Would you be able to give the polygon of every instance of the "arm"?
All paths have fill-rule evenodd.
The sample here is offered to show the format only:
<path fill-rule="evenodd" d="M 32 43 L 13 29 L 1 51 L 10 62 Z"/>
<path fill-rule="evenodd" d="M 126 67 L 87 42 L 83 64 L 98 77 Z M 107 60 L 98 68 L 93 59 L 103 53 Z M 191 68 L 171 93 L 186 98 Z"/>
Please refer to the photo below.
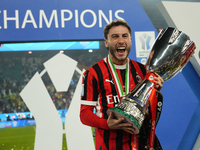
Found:
<path fill-rule="evenodd" d="M 93 71 L 89 72 L 90 71 L 86 71 L 83 78 L 83 90 L 81 98 L 81 100 L 82 100 L 89 104 L 81 104 L 80 117 L 82 123 L 89 126 L 100 128 L 108 130 L 116 129 L 120 129 L 125 131 L 130 132 L 133 130 L 132 125 L 129 123 L 123 123 L 124 118 L 122 118 L 116 119 L 112 113 L 109 115 L 108 119 L 101 118 L 94 114 L 93 111 L 95 106 L 93 103 L 94 101 L 92 100 L 97 100 L 98 98 L 98 79 L 97 81 Z M 91 104 L 92 102 L 92 106 Z"/>
<path fill-rule="evenodd" d="M 119 129 L 123 130 L 132 134 L 134 133 L 134 129 L 132 128 L 132 124 L 128 123 L 123 123 L 124 118 L 122 118 L 116 119 L 112 112 L 109 116 L 108 119 L 104 119 L 99 117 L 93 113 L 94 106 L 82 105 L 81 104 L 80 118 L 82 123 L 89 126 L 100 128 L 108 130 L 112 130 Z"/>
<path fill-rule="evenodd" d="M 83 105 L 84 104 L 81 105 L 80 118 L 82 123 L 89 126 L 96 127 L 109 130 L 110 129 L 107 124 L 107 119 L 104 119 L 99 117 L 93 113 L 94 107 L 95 106 Z"/>

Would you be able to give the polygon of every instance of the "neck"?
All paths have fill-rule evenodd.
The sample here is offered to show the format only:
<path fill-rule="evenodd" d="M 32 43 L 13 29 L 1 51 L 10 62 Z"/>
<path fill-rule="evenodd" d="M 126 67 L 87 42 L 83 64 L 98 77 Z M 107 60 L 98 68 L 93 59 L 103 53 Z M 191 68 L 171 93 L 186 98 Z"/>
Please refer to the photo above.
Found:
<path fill-rule="evenodd" d="M 120 65 L 125 65 L 127 62 L 127 58 L 124 60 L 119 60 L 115 58 L 110 54 L 109 54 L 111 59 L 113 63 L 113 64 Z"/>

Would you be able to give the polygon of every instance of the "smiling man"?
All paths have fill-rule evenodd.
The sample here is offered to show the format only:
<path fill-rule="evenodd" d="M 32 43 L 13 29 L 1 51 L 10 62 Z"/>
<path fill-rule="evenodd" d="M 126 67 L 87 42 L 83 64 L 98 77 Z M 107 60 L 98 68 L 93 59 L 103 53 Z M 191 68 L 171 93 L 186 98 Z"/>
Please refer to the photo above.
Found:
<path fill-rule="evenodd" d="M 125 21 L 121 20 L 115 20 L 105 26 L 104 30 L 105 44 L 109 52 L 108 56 L 101 60 L 84 72 L 82 84 L 83 84 L 83 89 L 81 97 L 81 105 L 80 118 L 83 124 L 90 126 L 95 127 L 96 143 L 96 150 L 147 150 L 149 142 L 149 123 L 150 117 L 145 117 L 149 120 L 143 121 L 147 123 L 143 125 L 142 130 L 139 135 L 133 134 L 135 129 L 133 127 L 131 123 L 126 123 L 125 118 L 121 118 L 117 119 L 112 112 L 110 114 L 106 114 L 108 109 L 114 107 L 119 103 L 123 96 L 129 93 L 135 86 L 138 83 L 143 79 L 146 73 L 146 69 L 145 66 L 135 61 L 128 58 L 129 53 L 131 49 L 132 42 L 131 33 L 131 29 L 129 25 Z M 155 83 L 162 87 L 164 80 L 159 76 L 155 78 Z M 157 150 L 162 149 L 158 140 L 155 137 L 155 149 Z M 94 108 L 96 110 L 96 114 L 93 113 Z"/>
<path fill-rule="evenodd" d="M 113 26 L 109 31 L 105 28 L 104 34 L 105 36 L 105 45 L 108 49 L 110 54 L 111 59 L 113 62 L 113 63 L 122 65 L 126 63 L 127 62 L 127 58 L 129 54 L 131 47 L 132 43 L 132 39 L 130 33 L 131 33 L 131 29 L 126 27 L 127 26 L 120 25 L 118 26 Z"/>

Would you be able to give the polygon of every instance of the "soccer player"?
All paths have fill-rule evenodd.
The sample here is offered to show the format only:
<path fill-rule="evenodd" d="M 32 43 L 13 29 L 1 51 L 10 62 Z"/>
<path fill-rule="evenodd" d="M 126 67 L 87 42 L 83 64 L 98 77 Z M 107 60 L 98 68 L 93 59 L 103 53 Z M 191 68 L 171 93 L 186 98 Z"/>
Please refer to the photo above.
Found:
<path fill-rule="evenodd" d="M 109 53 L 107 57 L 101 60 L 84 72 L 82 84 L 83 84 L 83 91 L 81 97 L 81 105 L 80 118 L 82 123 L 91 127 L 95 127 L 96 145 L 96 150 L 145 150 L 149 148 L 149 140 L 150 138 L 149 133 L 151 126 L 149 123 L 150 117 L 146 117 L 146 118 L 138 136 L 134 134 L 134 129 L 131 123 L 125 123 L 123 118 L 116 119 L 113 113 L 107 114 L 107 110 L 112 107 L 116 106 L 120 101 L 122 96 L 130 92 L 135 86 L 138 83 L 143 79 L 146 73 L 146 69 L 145 66 L 135 61 L 128 58 L 129 53 L 131 49 L 132 42 L 131 33 L 131 29 L 127 22 L 122 20 L 115 20 L 105 26 L 104 31 L 104 41 Z M 155 83 L 159 85 L 161 90 L 164 80 L 159 76 L 155 78 Z M 154 144 L 156 149 L 162 149 L 158 140 L 156 136 L 155 137 Z M 96 114 L 93 113 L 94 107 L 96 110 Z M 130 86 L 124 86 L 128 84 Z M 123 88 L 123 91 L 119 90 Z"/>

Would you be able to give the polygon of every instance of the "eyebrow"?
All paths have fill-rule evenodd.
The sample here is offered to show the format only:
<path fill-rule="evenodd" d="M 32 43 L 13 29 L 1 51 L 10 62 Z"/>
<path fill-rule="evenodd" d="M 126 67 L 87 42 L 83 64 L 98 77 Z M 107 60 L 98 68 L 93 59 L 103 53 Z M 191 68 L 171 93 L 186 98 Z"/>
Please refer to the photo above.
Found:
<path fill-rule="evenodd" d="M 115 36 L 119 36 L 119 34 L 112 34 L 111 37 Z M 126 35 L 130 35 L 127 33 L 123 33 L 122 36 Z"/>
<path fill-rule="evenodd" d="M 111 37 L 116 36 L 118 36 L 118 34 L 112 34 Z"/>

